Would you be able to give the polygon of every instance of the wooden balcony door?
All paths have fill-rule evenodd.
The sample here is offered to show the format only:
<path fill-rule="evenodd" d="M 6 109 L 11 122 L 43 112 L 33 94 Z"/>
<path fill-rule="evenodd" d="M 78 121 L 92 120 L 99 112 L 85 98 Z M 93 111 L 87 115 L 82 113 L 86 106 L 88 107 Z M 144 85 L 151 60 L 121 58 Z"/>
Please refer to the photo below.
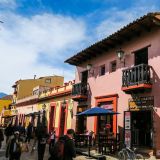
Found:
<path fill-rule="evenodd" d="M 148 64 L 148 48 L 145 48 L 140 50 L 136 52 L 135 53 L 135 66 L 141 64 Z"/>
<path fill-rule="evenodd" d="M 85 72 L 82 72 L 81 82 L 83 83 L 87 83 L 88 79 L 88 71 L 83 71 Z"/>

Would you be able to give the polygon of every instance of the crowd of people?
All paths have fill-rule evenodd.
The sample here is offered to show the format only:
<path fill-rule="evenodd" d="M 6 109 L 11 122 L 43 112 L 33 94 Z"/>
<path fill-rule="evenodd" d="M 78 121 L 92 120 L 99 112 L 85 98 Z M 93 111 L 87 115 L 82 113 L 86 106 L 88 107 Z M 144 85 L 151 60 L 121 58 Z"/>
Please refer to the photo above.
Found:
<path fill-rule="evenodd" d="M 6 158 L 9 158 L 9 160 L 20 160 L 22 152 L 25 151 L 30 152 L 32 153 L 37 147 L 38 160 L 43 160 L 46 147 L 46 144 L 49 144 L 49 151 L 50 155 L 49 160 L 61 160 L 61 158 L 57 156 L 57 151 L 55 151 L 57 146 L 62 148 L 58 148 L 58 152 L 64 152 L 59 154 L 63 155 L 63 160 L 72 160 L 73 157 L 76 157 L 76 153 L 75 148 L 73 137 L 74 137 L 74 131 L 73 129 L 69 129 L 66 134 L 61 137 L 57 138 L 54 128 L 51 129 L 50 133 L 48 133 L 48 131 L 47 126 L 46 126 L 41 123 L 35 128 L 30 122 L 27 128 L 23 127 L 21 123 L 18 125 L 14 125 L 13 127 L 12 123 L 9 123 L 7 127 L 4 130 L 0 129 L 0 147 L 1 149 L 1 145 L 4 140 L 4 136 L 6 136 Z M 62 139 L 64 143 L 63 147 L 62 145 L 60 146 L 59 143 Z M 31 139 L 33 139 L 33 143 L 30 143 Z M 29 149 L 24 149 L 24 147 L 26 147 Z"/>

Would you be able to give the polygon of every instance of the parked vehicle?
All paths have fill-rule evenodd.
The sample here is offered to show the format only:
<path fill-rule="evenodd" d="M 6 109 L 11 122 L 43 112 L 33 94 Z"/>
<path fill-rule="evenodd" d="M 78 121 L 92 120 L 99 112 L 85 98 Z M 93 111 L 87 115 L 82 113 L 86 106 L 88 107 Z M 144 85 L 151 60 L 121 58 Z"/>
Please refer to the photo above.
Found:
<path fill-rule="evenodd" d="M 145 158 L 144 159 L 143 155 L 136 153 L 136 148 L 131 149 L 131 148 L 126 147 L 124 148 L 120 151 L 118 153 L 118 159 L 121 160 L 135 160 L 140 159 L 144 160 Z"/>

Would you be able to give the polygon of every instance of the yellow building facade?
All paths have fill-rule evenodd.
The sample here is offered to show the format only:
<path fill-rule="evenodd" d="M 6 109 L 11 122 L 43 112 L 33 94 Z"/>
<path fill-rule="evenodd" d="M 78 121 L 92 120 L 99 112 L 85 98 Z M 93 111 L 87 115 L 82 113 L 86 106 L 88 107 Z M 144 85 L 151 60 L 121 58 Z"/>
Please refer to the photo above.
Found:
<path fill-rule="evenodd" d="M 1 117 L 6 116 L 12 114 L 8 111 L 9 107 L 12 103 L 12 96 L 6 96 L 0 99 L 0 125 L 4 125 L 4 119 Z"/>
<path fill-rule="evenodd" d="M 73 116 L 73 102 L 71 98 L 71 93 L 74 82 L 71 81 L 67 83 L 66 82 L 64 86 L 60 87 L 56 87 L 51 90 L 49 90 L 40 94 L 38 108 L 41 112 L 44 108 L 46 112 L 47 123 L 49 130 L 49 131 L 54 128 L 57 136 L 60 136 L 66 133 L 67 129 L 71 128 L 72 126 L 71 127 Z"/>
<path fill-rule="evenodd" d="M 64 77 L 60 76 L 45 76 L 47 77 L 43 77 L 36 79 L 31 79 L 19 80 L 16 82 L 15 83 L 12 87 L 14 88 L 14 95 L 13 93 L 14 97 L 13 98 L 14 102 L 16 102 L 16 100 L 24 98 L 32 95 L 33 93 L 33 88 L 37 86 L 44 86 L 49 87 L 62 86 L 64 82 Z"/>

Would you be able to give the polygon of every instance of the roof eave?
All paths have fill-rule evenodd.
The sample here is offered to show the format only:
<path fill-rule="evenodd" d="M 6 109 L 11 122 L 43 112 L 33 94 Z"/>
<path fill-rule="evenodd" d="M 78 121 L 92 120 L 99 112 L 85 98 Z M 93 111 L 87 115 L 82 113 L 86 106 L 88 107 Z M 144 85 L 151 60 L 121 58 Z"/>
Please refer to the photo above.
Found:
<path fill-rule="evenodd" d="M 126 34 L 127 33 L 131 33 L 130 36 L 133 37 L 135 36 L 135 32 L 137 34 L 139 34 L 138 29 L 139 31 L 141 27 L 143 32 L 143 29 L 148 31 L 151 29 L 146 25 L 150 23 L 153 25 L 158 25 L 158 22 L 160 25 L 160 12 L 156 12 L 154 13 L 149 13 L 130 23 L 122 28 L 116 32 L 105 38 L 100 41 L 99 41 L 85 49 L 73 56 L 66 60 L 65 63 L 69 63 L 69 64 L 77 66 L 87 60 L 97 56 L 102 53 L 114 48 L 118 45 L 116 44 L 120 45 L 121 41 L 120 41 Z M 125 42 L 127 39 L 127 38 L 125 39 L 123 38 Z"/>

